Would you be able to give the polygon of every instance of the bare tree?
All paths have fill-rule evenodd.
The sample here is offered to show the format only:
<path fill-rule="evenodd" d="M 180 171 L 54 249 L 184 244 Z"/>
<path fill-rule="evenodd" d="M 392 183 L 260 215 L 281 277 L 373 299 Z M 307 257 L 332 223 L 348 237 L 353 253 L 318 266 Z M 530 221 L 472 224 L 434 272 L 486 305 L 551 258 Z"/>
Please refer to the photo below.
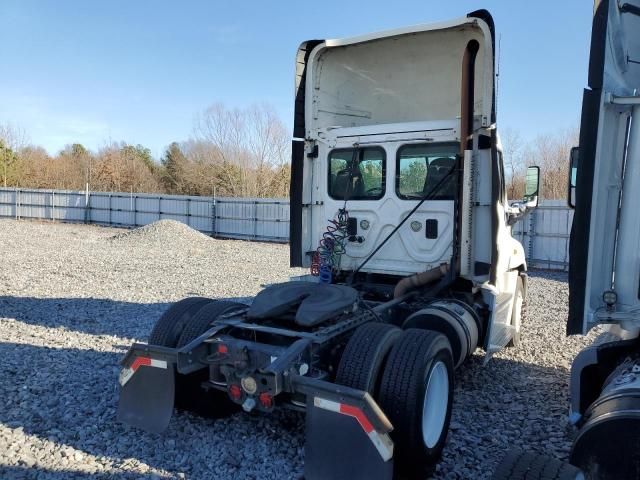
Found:
<path fill-rule="evenodd" d="M 507 189 L 507 198 L 512 199 L 519 199 L 522 195 L 522 187 L 524 179 L 524 174 L 525 166 L 522 158 L 522 154 L 524 143 L 518 131 L 510 128 L 508 128 L 501 132 L 501 138 L 503 150 L 503 159 L 505 168 Z"/>
<path fill-rule="evenodd" d="M 243 109 L 227 107 L 219 102 L 204 110 L 197 118 L 194 128 L 194 138 L 186 142 L 170 144 L 160 164 L 153 160 L 150 151 L 140 145 L 110 142 L 94 153 L 77 143 L 68 145 L 52 157 L 42 148 L 30 144 L 24 131 L 10 124 L 0 125 L 0 184 L 63 189 L 84 189 L 88 183 L 93 190 L 186 193 L 190 194 L 259 197 L 284 196 L 288 195 L 290 139 L 289 133 L 273 107 L 266 104 L 256 104 Z"/>
<path fill-rule="evenodd" d="M 29 138 L 24 129 L 11 123 L 7 123 L 3 124 L 0 124 L 0 138 L 3 142 L 3 143 L 14 151 L 17 151 L 25 147 L 29 144 Z"/>
<path fill-rule="evenodd" d="M 579 131 L 577 127 L 557 131 L 552 134 L 539 135 L 529 146 L 525 151 L 523 157 L 526 165 L 537 165 L 541 167 L 542 177 L 541 192 L 545 199 L 560 199 L 565 197 L 567 189 L 569 157 L 571 148 L 578 144 Z"/>
<path fill-rule="evenodd" d="M 286 128 L 272 107 L 264 104 L 252 106 L 246 109 L 227 109 L 224 105 L 217 103 L 206 109 L 197 119 L 194 133 L 198 142 L 210 145 L 215 152 L 214 161 L 222 188 L 237 196 L 268 196 L 273 183 L 272 178 L 288 161 L 289 138 Z"/>
<path fill-rule="evenodd" d="M 10 184 L 18 186 L 20 178 L 20 171 L 22 167 L 20 160 L 16 152 L 28 144 L 28 140 L 25 131 L 17 126 L 9 123 L 4 124 L 0 124 L 0 167 L 2 174 L 2 181 L 5 188 Z"/>

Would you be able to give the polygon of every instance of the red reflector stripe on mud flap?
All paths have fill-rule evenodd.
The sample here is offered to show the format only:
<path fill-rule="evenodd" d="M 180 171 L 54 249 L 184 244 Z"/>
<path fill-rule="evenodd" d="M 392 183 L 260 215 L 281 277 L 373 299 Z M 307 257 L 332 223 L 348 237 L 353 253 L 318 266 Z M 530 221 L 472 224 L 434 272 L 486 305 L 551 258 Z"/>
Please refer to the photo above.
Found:
<path fill-rule="evenodd" d="M 355 406 L 328 400 L 318 397 L 314 397 L 314 406 L 320 408 L 349 416 L 357 420 L 359 424 L 376 448 L 384 461 L 390 460 L 393 456 L 393 443 L 388 434 L 377 432 L 363 411 L 359 408 Z"/>
<path fill-rule="evenodd" d="M 355 418 L 366 433 L 369 434 L 374 430 L 373 426 L 366 417 L 363 411 L 356 407 L 349 405 L 344 404 L 340 404 L 339 413 L 341 413 Z"/>
<path fill-rule="evenodd" d="M 134 360 L 130 366 L 121 370 L 119 378 L 119 381 L 122 387 L 129 381 L 137 370 L 142 366 L 152 367 L 166 369 L 167 367 L 167 362 L 163 360 L 159 360 L 148 357 L 138 356 Z"/>
<path fill-rule="evenodd" d="M 136 357 L 130 367 L 134 372 L 141 366 L 150 366 L 151 364 L 151 358 L 147 357 Z"/>

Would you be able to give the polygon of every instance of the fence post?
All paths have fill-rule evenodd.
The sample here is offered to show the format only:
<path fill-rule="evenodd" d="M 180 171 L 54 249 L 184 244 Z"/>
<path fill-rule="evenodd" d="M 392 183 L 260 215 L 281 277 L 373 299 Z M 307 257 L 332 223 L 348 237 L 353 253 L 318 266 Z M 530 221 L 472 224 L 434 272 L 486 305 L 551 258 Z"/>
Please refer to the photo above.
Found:
<path fill-rule="evenodd" d="M 217 221 L 216 223 L 217 215 L 217 205 L 216 201 L 215 190 L 212 198 L 211 209 L 212 234 L 213 238 L 217 236 Z"/>
<path fill-rule="evenodd" d="M 90 202 L 89 185 L 90 184 L 86 183 L 85 196 L 84 222 L 85 224 L 89 223 L 90 218 L 89 207 Z"/>
<path fill-rule="evenodd" d="M 55 221 L 55 190 L 52 190 L 52 221 L 56 222 Z"/>
<path fill-rule="evenodd" d="M 253 231 L 253 236 L 254 240 L 257 239 L 258 223 L 258 201 L 254 199 L 254 209 L 253 222 L 254 226 Z"/>
<path fill-rule="evenodd" d="M 15 196 L 14 201 L 15 199 L 15 219 L 18 220 L 18 189 L 19 188 L 15 187 L 14 196 Z"/>

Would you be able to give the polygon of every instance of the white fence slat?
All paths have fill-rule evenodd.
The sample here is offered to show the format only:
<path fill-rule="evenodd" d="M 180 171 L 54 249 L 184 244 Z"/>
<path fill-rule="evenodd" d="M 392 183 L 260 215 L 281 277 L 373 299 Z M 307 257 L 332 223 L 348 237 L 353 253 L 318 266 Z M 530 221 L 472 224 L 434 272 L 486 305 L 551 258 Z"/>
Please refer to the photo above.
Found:
<path fill-rule="evenodd" d="M 170 219 L 182 222 L 199 231 L 217 237 L 279 242 L 288 242 L 289 228 L 288 199 L 265 199 L 188 196 L 118 192 L 90 192 L 87 199 L 86 192 L 55 190 L 0 188 L 0 217 L 55 220 L 67 222 L 90 223 L 126 228 L 145 225 L 161 219 Z"/>

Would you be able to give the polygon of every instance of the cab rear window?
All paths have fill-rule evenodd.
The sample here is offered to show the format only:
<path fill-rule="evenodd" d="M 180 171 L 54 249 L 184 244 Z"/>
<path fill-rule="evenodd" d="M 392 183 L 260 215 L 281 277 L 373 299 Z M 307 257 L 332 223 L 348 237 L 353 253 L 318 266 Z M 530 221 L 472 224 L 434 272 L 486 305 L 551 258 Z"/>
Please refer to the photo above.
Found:
<path fill-rule="evenodd" d="M 386 172 L 386 161 L 384 149 L 378 147 L 365 147 L 367 148 L 337 149 L 329 153 L 328 192 L 330 197 L 337 200 L 376 200 L 384 197 L 386 186 L 385 178 Z"/>
<path fill-rule="evenodd" d="M 435 200 L 454 200 L 457 192 L 457 175 L 455 170 L 459 151 L 459 143 L 442 143 L 436 144 L 430 143 L 428 144 L 414 144 L 402 146 L 398 151 L 396 169 L 396 192 L 399 198 L 408 200 L 421 199 L 429 195 Z"/>

